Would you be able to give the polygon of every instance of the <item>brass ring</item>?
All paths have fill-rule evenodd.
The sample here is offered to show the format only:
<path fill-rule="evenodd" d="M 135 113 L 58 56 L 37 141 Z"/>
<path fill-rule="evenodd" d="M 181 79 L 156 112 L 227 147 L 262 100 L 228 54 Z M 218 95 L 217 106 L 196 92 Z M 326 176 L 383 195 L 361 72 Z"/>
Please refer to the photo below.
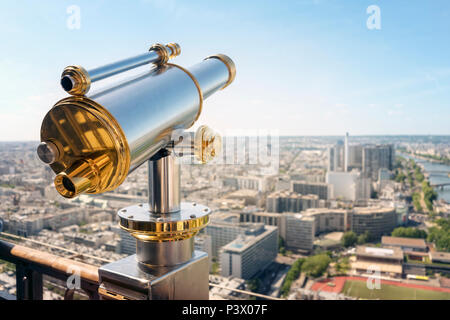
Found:
<path fill-rule="evenodd" d="M 161 58 L 161 59 L 158 63 L 159 65 L 163 65 L 167 63 L 169 59 L 169 54 L 167 49 L 164 45 L 157 43 L 151 46 L 149 50 L 150 51 L 154 50 L 158 52 Z"/>
<path fill-rule="evenodd" d="M 67 66 L 63 71 L 61 78 L 68 77 L 74 81 L 72 88 L 67 92 L 72 95 L 85 95 L 89 91 L 91 83 L 90 77 L 87 71 L 83 67 L 79 66 Z"/>
<path fill-rule="evenodd" d="M 179 55 L 181 52 L 180 46 L 176 43 L 171 43 L 167 44 L 167 46 L 171 51 L 171 55 L 170 53 L 169 58 L 173 58 Z"/>
<path fill-rule="evenodd" d="M 186 69 L 178 65 L 170 63 L 168 63 L 165 65 L 172 66 L 178 68 L 183 71 L 192 79 L 194 83 L 197 88 L 199 95 L 199 109 L 197 114 L 196 117 L 192 123 L 188 128 L 192 127 L 192 126 L 198 119 L 202 111 L 203 101 L 203 94 L 200 86 L 196 78 Z"/>
<path fill-rule="evenodd" d="M 221 89 L 221 90 L 225 88 L 234 81 L 236 74 L 236 68 L 234 63 L 231 58 L 225 55 L 221 54 L 217 54 L 208 57 L 203 60 L 205 60 L 213 58 L 217 59 L 221 61 L 225 64 L 227 68 L 229 73 L 229 77 L 227 82 L 225 84 Z"/>

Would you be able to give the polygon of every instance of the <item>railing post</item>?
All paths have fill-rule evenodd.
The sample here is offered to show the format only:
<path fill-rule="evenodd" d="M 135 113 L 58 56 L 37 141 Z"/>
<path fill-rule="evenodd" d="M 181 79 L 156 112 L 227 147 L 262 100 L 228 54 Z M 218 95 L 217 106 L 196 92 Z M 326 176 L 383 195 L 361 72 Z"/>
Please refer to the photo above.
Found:
<path fill-rule="evenodd" d="M 17 300 L 43 300 L 43 279 L 41 274 L 31 269 L 22 263 L 16 263 L 16 292 Z"/>

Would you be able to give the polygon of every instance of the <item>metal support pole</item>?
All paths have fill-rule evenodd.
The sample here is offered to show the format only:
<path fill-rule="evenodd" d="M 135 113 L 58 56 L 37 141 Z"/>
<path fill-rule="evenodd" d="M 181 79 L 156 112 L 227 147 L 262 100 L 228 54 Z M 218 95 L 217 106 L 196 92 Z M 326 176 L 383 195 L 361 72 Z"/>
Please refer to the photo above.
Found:
<path fill-rule="evenodd" d="M 149 207 L 151 212 L 155 214 L 168 214 L 180 211 L 180 174 L 179 165 L 176 159 L 171 152 L 166 149 L 162 149 L 148 161 L 149 200 Z"/>
<path fill-rule="evenodd" d="M 18 263 L 16 266 L 16 290 L 17 300 L 43 300 L 43 279 L 41 274 L 31 269 L 24 264 Z"/>

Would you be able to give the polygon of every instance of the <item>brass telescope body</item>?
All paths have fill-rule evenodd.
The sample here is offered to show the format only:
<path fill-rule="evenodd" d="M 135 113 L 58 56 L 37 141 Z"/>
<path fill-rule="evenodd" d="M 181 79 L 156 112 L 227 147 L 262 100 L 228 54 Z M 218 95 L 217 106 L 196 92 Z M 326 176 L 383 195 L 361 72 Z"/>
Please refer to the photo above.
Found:
<path fill-rule="evenodd" d="M 81 193 L 100 193 L 116 189 L 132 171 L 169 143 L 173 131 L 191 127 L 198 118 L 202 110 L 203 100 L 215 92 L 227 86 L 234 79 L 235 69 L 232 60 L 223 55 L 214 55 L 188 69 L 168 63 L 102 91 L 86 96 L 72 96 L 58 101 L 45 117 L 41 129 L 41 140 L 44 145 L 40 146 L 48 157 L 47 162 L 56 174 L 55 184 L 57 190 L 63 197 L 72 198 Z"/>

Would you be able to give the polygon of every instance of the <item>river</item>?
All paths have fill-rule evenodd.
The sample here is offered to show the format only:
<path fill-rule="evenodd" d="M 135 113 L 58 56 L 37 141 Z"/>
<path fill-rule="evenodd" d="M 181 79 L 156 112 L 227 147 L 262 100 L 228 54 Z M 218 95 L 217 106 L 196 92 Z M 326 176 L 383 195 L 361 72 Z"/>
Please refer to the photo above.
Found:
<path fill-rule="evenodd" d="M 415 162 L 419 164 L 419 163 L 423 165 L 424 171 L 429 174 L 429 178 L 430 184 L 450 183 L 450 177 L 447 175 L 450 171 L 450 166 L 443 164 L 429 161 L 422 159 L 416 158 L 412 156 L 404 154 L 398 154 L 401 156 L 409 159 L 412 158 Z M 449 203 L 450 203 L 450 185 L 449 185 L 442 188 L 435 188 L 435 190 L 438 194 L 438 199 L 442 199 Z"/>

